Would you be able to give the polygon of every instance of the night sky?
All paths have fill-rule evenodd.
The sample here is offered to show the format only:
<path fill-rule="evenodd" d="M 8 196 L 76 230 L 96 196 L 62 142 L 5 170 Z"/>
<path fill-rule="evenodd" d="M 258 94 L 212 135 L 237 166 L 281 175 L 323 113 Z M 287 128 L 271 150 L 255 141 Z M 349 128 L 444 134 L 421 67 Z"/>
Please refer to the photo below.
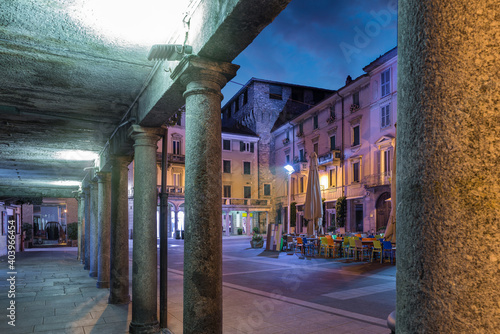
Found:
<path fill-rule="evenodd" d="M 351 75 L 353 79 L 363 74 L 362 68 L 397 45 L 397 0 L 292 0 L 285 10 L 232 62 L 241 66 L 237 75 L 222 91 L 225 97 L 222 106 L 245 84 L 253 77 L 263 79 L 330 89 L 337 89 L 344 86 L 347 75 Z"/>

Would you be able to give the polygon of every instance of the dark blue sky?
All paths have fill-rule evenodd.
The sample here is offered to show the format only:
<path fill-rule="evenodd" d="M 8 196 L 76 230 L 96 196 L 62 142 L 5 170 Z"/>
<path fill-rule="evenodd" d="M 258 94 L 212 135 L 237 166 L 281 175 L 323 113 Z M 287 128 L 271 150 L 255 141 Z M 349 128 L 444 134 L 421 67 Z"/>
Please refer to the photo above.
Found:
<path fill-rule="evenodd" d="M 343 86 L 348 74 L 354 78 L 364 73 L 362 68 L 378 57 L 397 45 L 397 0 L 292 0 L 285 10 L 232 62 L 241 66 L 236 77 L 222 90 L 225 97 L 223 105 L 243 86 L 238 84 L 246 84 L 251 77 L 330 89 L 337 89 Z"/>

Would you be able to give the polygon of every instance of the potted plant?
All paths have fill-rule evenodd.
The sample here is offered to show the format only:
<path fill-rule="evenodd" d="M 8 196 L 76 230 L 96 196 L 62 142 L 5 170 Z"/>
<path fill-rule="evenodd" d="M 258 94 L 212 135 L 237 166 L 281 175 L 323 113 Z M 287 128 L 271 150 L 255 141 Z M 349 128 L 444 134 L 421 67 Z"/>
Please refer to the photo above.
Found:
<path fill-rule="evenodd" d="M 23 223 L 22 226 L 22 231 L 25 232 L 24 247 L 25 248 L 31 248 L 32 244 L 33 232 L 33 228 L 31 224 L 27 223 Z"/>
<path fill-rule="evenodd" d="M 76 222 L 74 222 L 67 225 L 67 232 L 68 244 L 73 247 L 76 247 L 78 243 L 77 238 L 78 240 L 78 223 Z"/>
<path fill-rule="evenodd" d="M 283 138 L 283 145 L 287 145 L 289 142 L 289 138 L 285 138 L 284 140 Z"/>
<path fill-rule="evenodd" d="M 264 243 L 263 236 L 260 234 L 259 233 L 260 231 L 258 227 L 254 227 L 253 229 L 254 233 L 253 232 L 252 238 L 250 242 L 252 248 L 262 248 Z"/>
<path fill-rule="evenodd" d="M 242 228 L 238 228 L 237 233 L 239 234 L 237 235 L 242 235 L 243 231 L 243 229 Z"/>
<path fill-rule="evenodd" d="M 335 122 L 335 117 L 336 116 L 332 115 L 327 119 L 327 123 L 330 124 L 334 122 Z"/>

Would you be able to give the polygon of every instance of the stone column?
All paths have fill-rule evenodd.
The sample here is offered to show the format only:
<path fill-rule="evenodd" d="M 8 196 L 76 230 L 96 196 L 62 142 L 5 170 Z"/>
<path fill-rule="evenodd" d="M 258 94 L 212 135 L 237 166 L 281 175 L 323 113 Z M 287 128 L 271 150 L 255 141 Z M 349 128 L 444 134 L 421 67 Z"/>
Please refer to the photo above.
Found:
<path fill-rule="evenodd" d="M 110 294 L 108 300 L 110 304 L 124 304 L 129 303 L 130 299 L 129 292 L 129 253 L 128 230 L 128 168 L 131 158 L 126 156 L 113 156 L 111 179 L 111 221 L 110 260 Z"/>
<path fill-rule="evenodd" d="M 157 238 L 156 227 L 157 220 L 156 216 L 157 200 L 157 181 L 156 158 L 157 142 L 164 130 L 153 128 L 146 128 L 133 124 L 129 130 L 129 135 L 134 141 L 134 186 L 133 237 L 132 300 L 132 319 L 130 325 L 130 333 L 155 333 L 160 329 L 157 315 Z"/>
<path fill-rule="evenodd" d="M 85 229 L 84 218 L 84 198 L 83 193 L 79 192 L 76 198 L 78 203 L 78 238 L 77 242 L 78 244 L 78 251 L 77 258 L 79 261 L 83 263 L 84 259 L 84 243 L 82 242 L 85 234 L 84 227 Z"/>
<path fill-rule="evenodd" d="M 87 186 L 83 188 L 84 202 L 84 217 L 85 223 L 84 254 L 84 269 L 89 271 L 90 267 L 90 227 L 91 223 L 90 218 L 90 188 L 91 187 Z"/>
<path fill-rule="evenodd" d="M 500 209 L 499 85 L 500 49 L 497 0 L 470 1 L 420 0 L 399 1 L 398 70 L 397 181 L 397 306 L 396 333 L 494 333 L 500 328 L 499 301 L 500 242 L 498 242 Z"/>
<path fill-rule="evenodd" d="M 220 223 L 222 214 L 221 139 L 221 88 L 236 74 L 237 66 L 227 63 L 214 62 L 195 56 L 184 57 L 172 75 L 174 80 L 179 78 L 186 87 L 184 95 L 186 102 L 186 157 L 185 228 L 184 257 L 184 302 L 183 323 L 184 333 L 222 333 L 222 231 Z"/>
<path fill-rule="evenodd" d="M 98 183 L 98 277 L 96 284 L 97 288 L 109 288 L 110 264 L 110 245 L 111 211 L 111 182 L 110 173 L 104 172 L 97 173 Z"/>
<path fill-rule="evenodd" d="M 98 273 L 98 187 L 97 182 L 90 182 L 90 269 L 89 276 L 93 277 L 97 277 Z"/>
<path fill-rule="evenodd" d="M 225 234 L 226 236 L 230 236 L 229 227 L 229 210 L 226 211 L 225 220 L 225 232 L 226 230 Z"/>

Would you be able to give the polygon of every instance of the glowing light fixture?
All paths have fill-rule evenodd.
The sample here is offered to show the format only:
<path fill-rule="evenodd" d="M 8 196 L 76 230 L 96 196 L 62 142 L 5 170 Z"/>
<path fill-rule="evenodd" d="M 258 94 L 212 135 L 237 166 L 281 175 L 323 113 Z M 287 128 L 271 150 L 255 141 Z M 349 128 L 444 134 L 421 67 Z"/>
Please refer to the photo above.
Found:
<path fill-rule="evenodd" d="M 73 4 L 69 9 L 68 14 L 83 25 L 92 29 L 103 36 L 111 40 L 119 39 L 133 44 L 146 46 L 167 41 L 173 32 L 179 28 L 183 28 L 182 14 L 187 8 L 189 0 L 164 1 L 166 0 L 143 0 L 139 1 L 133 0 L 74 0 Z"/>
<path fill-rule="evenodd" d="M 295 168 L 294 170 L 293 166 L 289 165 L 287 165 L 283 167 L 287 170 L 287 171 L 290 175 L 291 174 L 295 172 Z"/>
<path fill-rule="evenodd" d="M 98 154 L 92 151 L 76 150 L 63 150 L 56 153 L 56 159 L 66 160 L 73 161 L 92 161 L 98 158 Z"/>

